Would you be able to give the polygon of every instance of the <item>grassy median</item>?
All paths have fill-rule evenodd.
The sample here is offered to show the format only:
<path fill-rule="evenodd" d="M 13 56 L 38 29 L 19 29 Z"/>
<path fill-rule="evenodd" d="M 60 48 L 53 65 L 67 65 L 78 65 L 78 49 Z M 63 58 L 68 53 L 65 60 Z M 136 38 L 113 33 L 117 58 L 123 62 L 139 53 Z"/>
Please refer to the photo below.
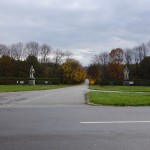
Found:
<path fill-rule="evenodd" d="M 98 90 L 100 91 L 92 91 L 88 93 L 88 101 L 93 104 L 100 105 L 105 105 L 122 106 L 150 106 L 150 87 L 134 86 L 90 86 L 90 89 Z"/>
<path fill-rule="evenodd" d="M 30 91 L 41 90 L 45 90 L 56 89 L 61 88 L 68 87 L 68 85 L 0 85 L 0 92 L 11 92 L 26 91 Z"/>

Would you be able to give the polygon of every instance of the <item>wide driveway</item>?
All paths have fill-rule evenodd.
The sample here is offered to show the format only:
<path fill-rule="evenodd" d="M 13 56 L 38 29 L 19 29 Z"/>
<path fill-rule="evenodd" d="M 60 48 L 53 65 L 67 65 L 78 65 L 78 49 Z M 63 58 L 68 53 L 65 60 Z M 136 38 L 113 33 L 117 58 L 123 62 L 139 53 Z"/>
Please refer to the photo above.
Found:
<path fill-rule="evenodd" d="M 65 88 L 49 90 L 41 91 L 20 92 L 16 92 L 0 93 L 0 106 L 3 107 L 25 107 L 35 107 L 39 106 L 40 107 L 44 106 L 61 105 L 80 105 L 85 103 L 84 96 L 84 94 L 88 91 L 87 87 L 88 87 L 86 83 L 85 84 L 78 86 L 74 86 Z"/>
<path fill-rule="evenodd" d="M 0 93 L 0 150 L 149 150 L 150 144 L 150 107 L 112 107 L 98 106 L 100 107 L 86 105 L 84 99 L 84 95 L 88 90 L 87 84 L 77 86 L 54 90 L 29 92 L 9 93 Z"/>

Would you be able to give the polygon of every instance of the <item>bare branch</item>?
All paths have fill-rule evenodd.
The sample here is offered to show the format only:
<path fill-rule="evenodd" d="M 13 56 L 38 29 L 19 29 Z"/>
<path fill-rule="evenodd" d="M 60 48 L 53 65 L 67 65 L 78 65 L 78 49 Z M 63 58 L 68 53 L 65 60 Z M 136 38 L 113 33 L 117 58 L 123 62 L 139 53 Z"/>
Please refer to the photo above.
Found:
<path fill-rule="evenodd" d="M 52 51 L 52 49 L 49 45 L 45 44 L 44 43 L 41 47 L 41 52 L 40 53 L 42 62 L 47 63 L 48 61 L 48 57 Z M 50 58 L 49 57 L 49 59 L 50 59 Z"/>
<path fill-rule="evenodd" d="M 10 56 L 10 51 L 9 47 L 3 44 L 0 44 L 0 56 L 5 55 L 6 56 Z"/>
<path fill-rule="evenodd" d="M 30 42 L 26 43 L 26 48 L 28 55 L 29 55 L 33 56 L 38 57 L 39 51 L 39 44 L 36 42 Z"/>
<path fill-rule="evenodd" d="M 23 52 L 24 48 L 23 43 L 19 42 L 21 43 L 13 44 L 10 46 L 11 55 L 14 59 L 18 60 L 22 60 L 24 56 L 23 55 L 24 50 Z"/>

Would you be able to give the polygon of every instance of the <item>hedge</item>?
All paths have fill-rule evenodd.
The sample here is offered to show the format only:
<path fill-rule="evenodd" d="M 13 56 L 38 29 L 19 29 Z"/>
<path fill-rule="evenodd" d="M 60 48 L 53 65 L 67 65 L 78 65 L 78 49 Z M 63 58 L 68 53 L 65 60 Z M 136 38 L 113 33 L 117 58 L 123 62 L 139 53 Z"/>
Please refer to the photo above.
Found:
<path fill-rule="evenodd" d="M 9 77 L 0 77 L 0 85 L 7 85 L 22 84 L 28 84 L 28 82 L 29 78 L 23 78 Z M 60 79 L 58 78 L 36 78 L 35 80 L 36 84 L 50 84 L 48 85 L 55 84 L 60 84 Z"/>
<path fill-rule="evenodd" d="M 123 85 L 123 79 L 122 81 L 108 80 L 104 80 L 100 81 L 96 81 L 95 84 L 98 85 Z M 150 80 L 146 80 L 141 79 L 137 80 L 131 80 L 129 81 L 133 81 L 134 84 L 132 85 L 137 86 L 150 86 Z"/>

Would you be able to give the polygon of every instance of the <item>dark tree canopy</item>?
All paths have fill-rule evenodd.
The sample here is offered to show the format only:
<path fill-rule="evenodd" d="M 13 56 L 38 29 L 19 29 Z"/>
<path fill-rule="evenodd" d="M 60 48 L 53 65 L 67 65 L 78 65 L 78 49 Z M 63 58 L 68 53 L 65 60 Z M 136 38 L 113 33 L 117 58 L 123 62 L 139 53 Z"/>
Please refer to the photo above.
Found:
<path fill-rule="evenodd" d="M 146 57 L 141 61 L 140 66 L 140 72 L 141 78 L 146 79 L 150 79 L 150 56 L 148 57 Z"/>

